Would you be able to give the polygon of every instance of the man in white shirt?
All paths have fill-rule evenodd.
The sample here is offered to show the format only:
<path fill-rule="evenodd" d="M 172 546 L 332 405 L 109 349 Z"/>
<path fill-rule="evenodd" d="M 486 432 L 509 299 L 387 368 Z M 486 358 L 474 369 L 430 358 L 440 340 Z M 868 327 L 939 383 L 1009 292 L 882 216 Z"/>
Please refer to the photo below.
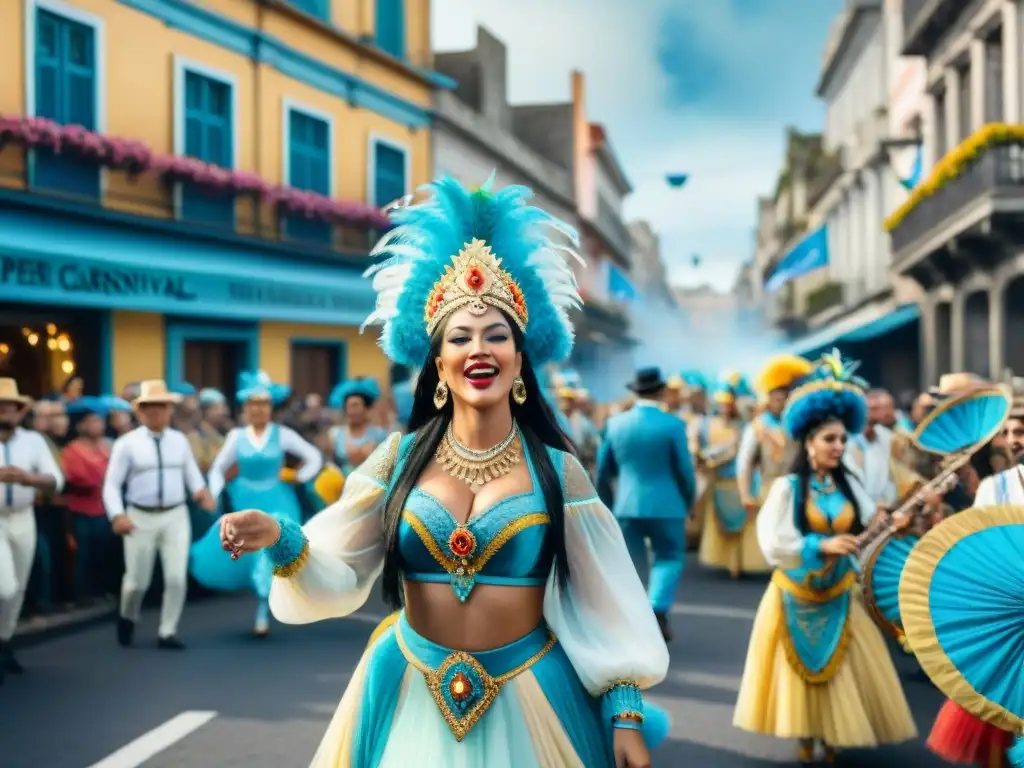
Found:
<path fill-rule="evenodd" d="M 176 635 L 186 596 L 191 527 L 187 503 L 189 493 L 208 512 L 215 509 L 186 435 L 169 427 L 174 407 L 181 397 L 170 392 L 163 381 L 143 381 L 134 404 L 141 426 L 118 438 L 113 446 L 103 489 L 103 500 L 114 531 L 124 538 L 125 575 L 122 584 L 120 614 L 117 631 L 118 642 L 125 647 L 131 644 L 145 595 L 150 585 L 157 555 L 161 562 L 164 586 L 158 634 L 158 648 L 181 650 L 185 647 Z"/>
<path fill-rule="evenodd" d="M 1013 398 L 1013 406 L 1008 419 L 1004 428 L 1004 434 L 1008 448 L 1012 452 L 1014 460 L 1018 465 L 1024 464 L 1024 378 L 1016 377 L 1012 380 Z"/>
<path fill-rule="evenodd" d="M 39 433 L 23 429 L 19 425 L 32 400 L 19 394 L 16 380 L 9 378 L 0 378 L 0 682 L 6 673 L 19 674 L 24 670 L 14 657 L 10 645 L 21 610 L 37 546 L 37 536 L 34 506 L 37 491 L 56 493 L 63 489 L 63 476 L 46 442 Z"/>
<path fill-rule="evenodd" d="M 898 436 L 884 424 L 887 415 L 892 412 L 892 396 L 884 390 L 874 389 L 867 392 L 868 410 L 868 422 L 863 434 L 851 437 L 850 457 L 860 472 L 864 488 L 872 500 L 881 507 L 890 507 L 911 492 L 916 485 L 923 483 L 923 479 L 901 461 L 902 445 Z"/>

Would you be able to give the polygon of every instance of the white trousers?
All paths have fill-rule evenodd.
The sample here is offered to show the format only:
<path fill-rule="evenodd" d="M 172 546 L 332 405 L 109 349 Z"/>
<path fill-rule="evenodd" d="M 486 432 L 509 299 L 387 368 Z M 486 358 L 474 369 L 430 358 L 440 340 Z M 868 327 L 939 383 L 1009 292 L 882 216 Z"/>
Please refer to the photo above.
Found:
<path fill-rule="evenodd" d="M 187 506 L 181 505 L 165 512 L 148 512 L 129 506 L 126 513 L 136 528 L 124 540 L 125 573 L 121 593 L 121 616 L 134 622 L 139 621 L 143 600 L 151 583 L 158 553 L 160 558 L 164 585 L 158 634 L 162 638 L 176 635 L 186 598 L 189 555 L 191 540 L 191 524 Z"/>
<path fill-rule="evenodd" d="M 22 607 L 29 578 L 31 573 L 37 545 L 37 533 L 34 508 L 30 506 L 10 512 L 0 512 L 0 642 L 7 642 L 13 637 Z"/>

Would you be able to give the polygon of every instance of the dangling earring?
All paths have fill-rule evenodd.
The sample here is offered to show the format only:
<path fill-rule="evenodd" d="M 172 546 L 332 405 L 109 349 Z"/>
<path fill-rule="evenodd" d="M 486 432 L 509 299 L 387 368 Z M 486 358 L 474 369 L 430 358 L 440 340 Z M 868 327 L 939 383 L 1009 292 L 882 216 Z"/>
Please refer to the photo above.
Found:
<path fill-rule="evenodd" d="M 513 380 L 511 391 L 512 398 L 516 404 L 521 406 L 526 402 L 528 393 L 527 388 L 523 379 L 521 376 L 516 376 Z"/>
<path fill-rule="evenodd" d="M 440 410 L 447 404 L 449 396 L 449 388 L 446 382 L 442 380 L 437 383 L 433 397 L 433 402 L 437 410 Z"/>
<path fill-rule="evenodd" d="M 808 459 L 810 465 L 812 470 L 817 470 L 816 455 L 816 451 L 812 448 L 808 447 L 807 451 Z"/>

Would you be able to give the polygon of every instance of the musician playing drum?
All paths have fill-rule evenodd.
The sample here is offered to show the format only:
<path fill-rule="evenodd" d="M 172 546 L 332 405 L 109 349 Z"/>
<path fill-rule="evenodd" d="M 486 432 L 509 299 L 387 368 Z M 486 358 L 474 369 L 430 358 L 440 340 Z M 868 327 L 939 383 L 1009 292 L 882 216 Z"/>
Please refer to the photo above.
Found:
<path fill-rule="evenodd" d="M 852 376 L 853 370 L 834 352 L 823 357 L 811 377 L 792 391 L 782 415 L 783 427 L 800 446 L 791 474 L 775 480 L 757 518 L 757 538 L 768 561 L 777 568 L 755 618 L 733 723 L 741 729 L 800 741 L 799 761 L 804 764 L 814 763 L 816 744 L 822 744 L 826 763 L 834 762 L 836 748 L 870 747 L 912 739 L 917 734 L 913 718 L 881 632 L 871 621 L 857 595 L 853 556 L 859 545 L 856 536 L 876 516 L 876 507 L 853 472 L 847 472 L 842 461 L 849 434 L 860 433 L 867 415 L 862 383 Z"/>

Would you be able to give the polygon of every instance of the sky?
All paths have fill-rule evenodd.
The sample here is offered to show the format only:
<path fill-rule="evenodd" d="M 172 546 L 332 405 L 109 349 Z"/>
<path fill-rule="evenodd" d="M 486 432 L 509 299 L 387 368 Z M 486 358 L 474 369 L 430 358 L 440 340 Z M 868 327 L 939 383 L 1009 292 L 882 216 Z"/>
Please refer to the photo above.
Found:
<path fill-rule="evenodd" d="M 588 118 L 604 124 L 634 189 L 626 208 L 629 218 L 646 218 L 661 235 L 663 256 L 672 284 L 691 285 L 707 284 L 728 291 L 741 264 L 752 258 L 757 196 L 772 192 L 781 164 L 786 126 L 820 130 L 824 108 L 814 93 L 828 30 L 843 5 L 842 0 L 511 0 L 432 0 L 433 42 L 438 52 L 474 48 L 477 23 L 485 26 L 506 43 L 509 56 L 509 98 L 512 103 L 568 101 L 572 69 L 586 73 Z M 690 173 L 690 179 L 680 191 L 668 188 L 664 175 L 676 172 Z M 692 256 L 700 255 L 700 267 L 692 266 Z"/>

